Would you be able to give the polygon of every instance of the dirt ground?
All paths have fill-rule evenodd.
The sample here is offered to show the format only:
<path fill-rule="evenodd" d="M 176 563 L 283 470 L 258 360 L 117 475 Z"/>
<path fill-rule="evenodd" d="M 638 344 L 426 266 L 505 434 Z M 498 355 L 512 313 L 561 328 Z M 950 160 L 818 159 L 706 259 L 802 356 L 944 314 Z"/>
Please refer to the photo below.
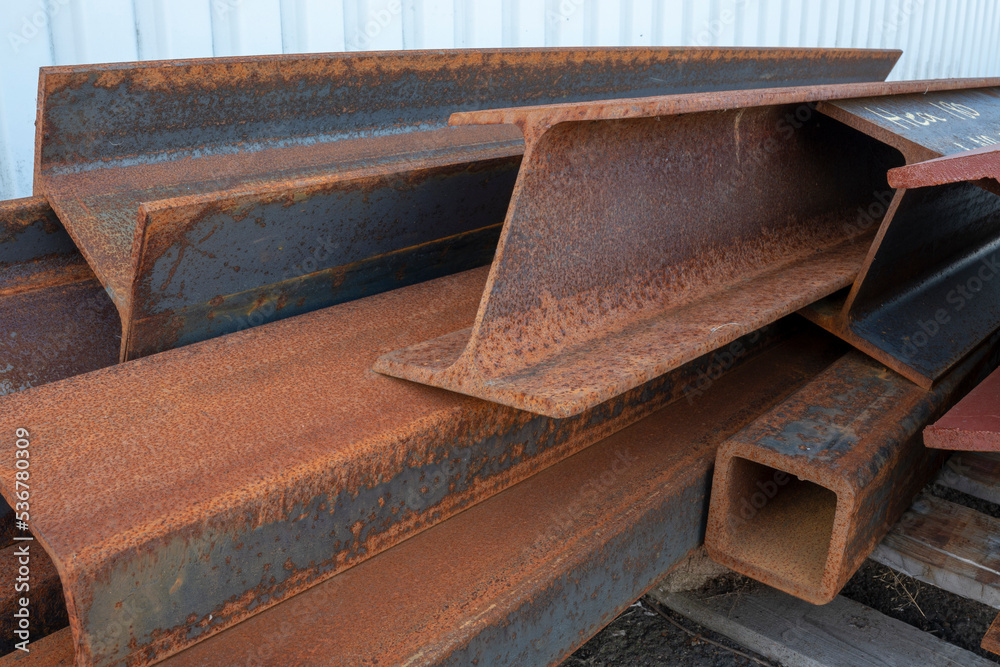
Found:
<path fill-rule="evenodd" d="M 659 609 L 653 599 L 643 598 L 627 610 L 600 633 L 579 649 L 563 663 L 564 667 L 640 666 L 719 667 L 760 665 L 773 666 L 777 664 L 668 610 Z M 979 648 L 980 642 L 998 610 L 917 581 L 872 561 L 867 561 L 842 590 L 842 595 L 998 663 L 1000 658 Z M 749 592 L 757 583 L 732 573 L 712 580 L 702 587 L 706 593 L 715 595 L 738 591 Z M 945 499 L 965 505 L 1000 518 L 1000 507 L 932 484 L 927 491 Z"/>

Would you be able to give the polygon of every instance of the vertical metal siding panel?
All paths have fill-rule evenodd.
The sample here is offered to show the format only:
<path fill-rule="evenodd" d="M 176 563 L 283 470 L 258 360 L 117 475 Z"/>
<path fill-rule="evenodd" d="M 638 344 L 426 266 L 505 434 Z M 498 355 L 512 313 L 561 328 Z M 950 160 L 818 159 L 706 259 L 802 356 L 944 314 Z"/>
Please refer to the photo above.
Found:
<path fill-rule="evenodd" d="M 851 46 L 861 48 L 868 46 L 870 36 L 867 29 L 868 25 L 867 18 L 870 11 L 870 4 L 869 0 L 855 0 L 852 12 L 851 31 Z"/>
<path fill-rule="evenodd" d="M 778 17 L 779 23 L 779 39 L 778 43 L 783 46 L 799 46 L 802 38 L 802 3 L 798 0 L 782 0 L 780 16 Z"/>
<path fill-rule="evenodd" d="M 939 78 L 943 78 L 953 76 L 955 55 L 959 41 L 956 33 L 961 29 L 961 14 L 965 4 L 964 0 L 951 0 L 946 3 L 947 7 L 946 14 L 946 28 L 944 34 L 944 39 L 939 54 L 940 65 L 938 74 Z"/>
<path fill-rule="evenodd" d="M 700 3 L 694 3 L 689 0 L 684 0 L 678 12 L 680 35 L 679 45 L 707 46 L 711 43 L 708 35 L 703 33 L 705 20 L 707 19 L 707 9 Z"/>
<path fill-rule="evenodd" d="M 282 53 L 281 14 L 279 0 L 211 0 L 211 10 L 213 49 L 215 56 L 231 56 Z"/>
<path fill-rule="evenodd" d="M 546 24 L 546 46 L 581 46 L 586 44 L 584 0 L 546 0 L 547 17 Z"/>
<path fill-rule="evenodd" d="M 976 31 L 976 35 L 974 39 L 974 45 L 970 62 L 970 76 L 982 76 L 984 71 L 983 66 L 983 52 L 988 48 L 986 40 L 988 33 L 988 22 L 990 18 L 990 6 L 996 3 L 984 0 L 979 3 L 980 7 L 977 20 Z"/>
<path fill-rule="evenodd" d="M 780 20 L 774 10 L 780 7 L 780 0 L 759 0 L 756 46 L 776 46 L 778 37 L 778 28 L 777 21 Z"/>
<path fill-rule="evenodd" d="M 930 0 L 925 0 L 919 10 L 922 25 L 922 29 L 919 43 L 915 45 L 916 49 L 917 65 L 915 71 L 915 78 L 920 79 L 929 78 L 929 61 L 936 27 L 933 19 L 934 15 L 934 6 L 936 3 Z"/>
<path fill-rule="evenodd" d="M 0 199 L 28 196 L 32 193 L 33 170 L 35 105 L 38 83 L 38 67 L 52 64 L 52 45 L 49 26 L 54 14 L 65 11 L 65 7 L 54 6 L 55 12 L 45 11 L 34 3 L 17 2 L 0 4 L 0 25 L 7 27 L 0 45 Z"/>
<path fill-rule="evenodd" d="M 979 47 L 981 57 L 980 72 L 982 76 L 992 76 L 996 75 L 990 56 L 998 51 L 998 39 L 1000 39 L 1000 34 L 998 34 L 998 27 L 1000 27 L 1000 11 L 998 11 L 998 3 L 994 2 L 990 2 L 986 20 L 986 28 L 983 39 L 980 44 Z"/>
<path fill-rule="evenodd" d="M 134 5 L 138 46 L 138 58 L 144 60 L 212 57 L 213 53 L 210 4 L 204 0 L 135 0 Z"/>
<path fill-rule="evenodd" d="M 394 50 L 403 48 L 402 3 L 398 0 L 347 0 L 344 7 L 345 48 L 350 51 Z"/>
<path fill-rule="evenodd" d="M 973 19 L 970 26 L 969 44 L 963 67 L 964 76 L 974 76 L 979 72 L 978 63 L 979 50 L 983 47 L 982 42 L 982 38 L 985 15 L 985 0 L 975 0 L 974 6 Z"/>
<path fill-rule="evenodd" d="M 545 25 L 546 17 L 544 4 L 534 0 L 504 0 L 515 8 L 514 17 L 514 24 L 511 29 L 516 41 L 512 44 L 521 47 L 540 47 L 545 45 Z"/>
<path fill-rule="evenodd" d="M 659 26 L 660 44 L 666 46 L 676 46 L 685 44 L 684 33 L 684 24 L 689 10 L 690 2 L 686 0 L 664 0 L 661 6 L 659 18 Z"/>
<path fill-rule="evenodd" d="M 872 0 L 869 4 L 869 21 L 870 33 L 868 36 L 868 43 L 873 48 L 882 48 L 884 45 L 884 24 L 883 19 L 886 0 Z"/>
<path fill-rule="evenodd" d="M 338 52 L 346 50 L 345 28 L 344 23 L 343 0 L 297 0 L 296 9 L 298 52 L 318 53 L 329 52 Z"/>
<path fill-rule="evenodd" d="M 623 30 L 621 4 L 616 0 L 590 0 L 581 8 L 584 15 L 585 33 L 585 44 L 593 46 L 615 46 L 620 45 Z"/>
<path fill-rule="evenodd" d="M 49 25 L 52 41 L 53 65 L 66 65 L 87 62 L 84 52 L 82 29 L 82 24 L 75 18 L 79 13 L 78 7 L 80 0 L 72 0 L 58 12 L 45 13 L 49 18 Z M 22 6 L 27 12 L 31 13 L 37 7 L 28 2 L 21 2 Z"/>
<path fill-rule="evenodd" d="M 466 46 L 473 48 L 493 48 L 502 46 L 502 36 L 503 10 L 502 3 L 498 0 L 493 0 L 489 2 L 477 2 L 473 0 L 464 0 L 466 7 L 465 19 L 466 23 Z"/>
<path fill-rule="evenodd" d="M 909 59 L 906 70 L 908 78 L 916 80 L 919 67 L 919 47 L 920 37 L 925 27 L 922 21 L 922 15 L 916 9 L 914 5 L 909 8 L 908 21 L 908 28 L 906 40 L 906 50 L 909 54 Z"/>
<path fill-rule="evenodd" d="M 819 37 L 816 46 L 823 47 L 832 47 L 836 42 L 836 34 L 838 17 L 836 3 L 825 2 L 816 6 L 818 18 L 817 20 Z"/>
<path fill-rule="evenodd" d="M 735 35 L 734 45 L 740 46 L 744 46 L 748 45 L 747 19 L 748 13 L 745 2 L 736 2 L 734 10 L 734 37 Z"/>
<path fill-rule="evenodd" d="M 712 45 L 721 46 L 733 46 L 737 45 L 737 32 L 735 7 L 734 3 L 727 0 L 713 0 L 717 7 L 717 11 L 713 14 L 715 21 L 712 26 L 712 30 L 714 37 Z"/>
<path fill-rule="evenodd" d="M 628 8 L 628 14 L 623 14 L 624 31 L 623 38 L 627 36 L 628 42 L 623 40 L 622 45 L 639 46 L 649 46 L 653 44 L 652 38 L 653 30 L 653 6 L 654 0 L 626 0 L 622 3 L 624 8 Z"/>
<path fill-rule="evenodd" d="M 59 11 L 45 12 L 50 15 L 57 64 L 96 63 L 135 61 L 138 57 L 134 9 L 131 0 L 108 0 L 97 5 L 79 0 L 72 0 Z M 38 3 L 31 3 L 26 6 L 39 9 Z"/>
<path fill-rule="evenodd" d="M 936 78 L 939 71 L 939 67 L 938 63 L 940 56 L 945 26 L 944 8 L 945 2 L 935 1 L 933 4 L 931 18 L 933 27 L 930 32 L 930 36 L 927 55 L 924 62 L 924 73 L 927 78 Z"/>
<path fill-rule="evenodd" d="M 414 48 L 423 49 L 436 49 L 451 48 L 455 46 L 455 0 L 412 0 L 415 38 Z M 358 0 L 345 0 L 345 5 L 354 3 Z"/>
<path fill-rule="evenodd" d="M 818 31 L 815 27 L 813 16 L 814 12 L 809 11 L 813 8 L 812 3 L 806 2 L 800 2 L 799 37 L 798 42 L 798 46 L 803 47 L 808 47 L 818 43 Z"/>

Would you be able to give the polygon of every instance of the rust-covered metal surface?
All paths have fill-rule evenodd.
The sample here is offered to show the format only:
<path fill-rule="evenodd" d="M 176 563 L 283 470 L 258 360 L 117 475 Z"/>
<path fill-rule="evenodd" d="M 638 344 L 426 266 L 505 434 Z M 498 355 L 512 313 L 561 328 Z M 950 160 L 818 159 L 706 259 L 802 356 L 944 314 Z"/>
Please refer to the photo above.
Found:
<path fill-rule="evenodd" d="M 895 188 L 909 189 L 967 182 L 977 182 L 987 178 L 993 183 L 983 183 L 983 187 L 992 188 L 1000 177 L 1000 118 L 996 124 L 998 144 L 948 155 L 894 169 L 889 172 L 889 183 Z M 996 106 L 1000 107 L 1000 98 Z"/>
<path fill-rule="evenodd" d="M 451 112 L 484 108 L 736 88 L 885 79 L 899 51 L 756 49 L 579 48 L 276 56 L 46 68 L 41 70 L 36 149 L 35 192 L 46 195 L 119 308 L 124 328 L 121 359 L 132 359 L 268 321 L 482 265 L 490 262 L 517 171 L 524 142 L 513 128 L 446 128 Z"/>
<path fill-rule="evenodd" d="M 374 366 L 377 371 L 555 417 L 574 415 L 852 283 L 867 254 L 876 226 L 860 229 L 854 224 L 858 209 L 866 209 L 888 190 L 884 170 L 904 163 L 892 146 L 814 112 L 812 102 L 827 99 L 885 96 L 998 86 L 996 79 L 817 86 L 566 104 L 454 114 L 451 124 L 517 124 L 528 146 L 474 327 L 387 354 Z"/>
<path fill-rule="evenodd" d="M 571 419 L 556 420 L 371 373 L 375 358 L 393 349 L 470 325 L 486 279 L 484 268 L 360 300 L 109 368 L 0 399 L 0 429 L 28 428 L 32 451 L 32 530 L 53 558 L 63 580 L 78 659 L 85 664 L 145 664 L 176 652 L 307 588 L 488 497 L 679 398 L 709 372 L 731 368 L 773 342 L 778 332 L 752 334 L 736 342 L 725 363 L 710 355 Z M 0 469 L 0 492 L 11 498 L 14 471 Z"/>
<path fill-rule="evenodd" d="M 718 443 L 802 385 L 842 353 L 842 346 L 805 336 L 789 340 L 721 375 L 709 387 L 696 380 L 697 398 L 669 405 L 655 414 L 420 534 L 165 661 L 164 665 L 381 665 L 480 664 L 541 665 L 558 663 L 641 595 L 658 577 L 702 542 L 710 471 Z M 66 633 L 37 643 L 46 659 L 15 655 L 0 660 L 0 665 L 53 666 L 71 650 L 71 637 Z"/>
<path fill-rule="evenodd" d="M 1000 655 L 1000 614 L 990 626 L 981 643 L 982 648 L 995 654 Z"/>
<path fill-rule="evenodd" d="M 975 451 L 1000 451 L 1000 371 L 995 371 L 932 425 L 924 430 L 924 443 L 929 447 L 941 449 Z"/>
<path fill-rule="evenodd" d="M 824 604 L 832 600 L 939 467 L 943 454 L 924 448 L 919 434 L 927 422 L 982 373 L 996 364 L 995 354 L 983 347 L 931 390 L 923 389 L 857 351 L 845 356 L 805 387 L 719 448 L 714 475 L 706 539 L 708 554 L 720 564 L 815 604 Z"/>
<path fill-rule="evenodd" d="M 981 132 L 982 141 L 1000 141 L 1000 88 L 931 94 L 912 100 L 909 116 L 938 129 L 916 126 L 902 133 L 912 155 L 922 154 L 913 147 L 924 141 L 923 154 L 938 155 L 937 150 L 948 154 L 892 170 L 888 180 L 895 193 L 887 191 L 874 212 L 888 211 L 865 263 L 850 291 L 805 308 L 801 313 L 923 387 L 929 387 L 1000 326 L 1000 282 L 994 280 L 1000 271 L 1000 187 L 995 179 L 1000 173 L 1000 151 L 990 147 L 962 151 L 965 133 Z M 879 102 L 868 100 L 864 104 L 852 102 L 848 110 L 869 114 L 891 115 Z M 883 131 L 862 114 L 852 122 L 876 135 Z M 868 212 L 861 210 L 857 224 L 872 223 Z M 903 110 L 895 104 L 891 116 L 901 121 Z M 947 117 L 942 109 L 962 114 L 959 118 Z M 839 108 L 835 117 L 842 117 L 848 112 Z"/>
<path fill-rule="evenodd" d="M 37 197 L 0 202 L 0 396 L 114 364 L 117 360 L 120 337 L 120 322 L 112 303 L 44 199 Z"/>

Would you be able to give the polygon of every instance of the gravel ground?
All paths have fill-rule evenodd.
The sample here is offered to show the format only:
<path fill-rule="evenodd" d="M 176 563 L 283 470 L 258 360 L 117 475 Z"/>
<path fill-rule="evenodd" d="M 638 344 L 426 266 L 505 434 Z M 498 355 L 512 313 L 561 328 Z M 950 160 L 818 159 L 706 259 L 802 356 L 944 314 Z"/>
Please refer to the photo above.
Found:
<path fill-rule="evenodd" d="M 710 667 L 762 665 L 772 666 L 777 664 L 669 610 L 658 611 L 654 601 L 644 597 L 563 662 L 564 667 L 595 667 L 624 665 L 647 666 Z M 997 613 L 994 609 L 918 581 L 868 560 L 843 589 L 842 595 L 998 663 L 1000 658 L 979 648 L 979 643 Z M 926 491 L 943 498 L 1000 518 L 999 506 L 932 484 Z M 701 588 L 706 594 L 715 595 L 742 589 L 749 591 L 756 583 L 737 574 L 714 578 Z"/>
<path fill-rule="evenodd" d="M 670 610 L 661 610 L 665 617 L 653 611 L 655 602 L 643 597 L 601 632 L 579 649 L 563 663 L 563 667 L 596 667 L 608 665 L 626 665 L 640 667 L 665 667 L 669 666 L 714 667 L 777 665 L 766 659 Z M 674 623 L 681 625 L 695 636 L 682 630 Z"/>

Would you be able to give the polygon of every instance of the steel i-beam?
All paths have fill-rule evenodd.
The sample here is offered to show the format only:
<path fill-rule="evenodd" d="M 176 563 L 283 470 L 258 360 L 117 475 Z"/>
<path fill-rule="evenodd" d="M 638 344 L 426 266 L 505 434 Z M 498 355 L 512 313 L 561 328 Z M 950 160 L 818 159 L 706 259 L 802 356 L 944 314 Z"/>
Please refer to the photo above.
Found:
<path fill-rule="evenodd" d="M 855 226 L 857 209 L 867 209 L 881 193 L 891 192 L 882 170 L 903 162 L 895 146 L 814 112 L 812 102 L 869 97 L 890 104 L 901 98 L 974 88 L 995 99 L 997 79 L 842 85 L 715 93 L 454 114 L 451 124 L 517 124 L 528 146 L 474 327 L 384 355 L 374 370 L 554 417 L 572 416 L 852 283 L 864 261 L 877 225 Z"/>
<path fill-rule="evenodd" d="M 260 57 L 41 68 L 36 150 L 35 194 L 46 196 L 111 296 L 122 318 L 121 360 L 131 359 L 333 304 L 490 263 L 524 148 L 519 132 L 505 127 L 446 127 L 449 114 L 463 110 L 724 89 L 885 79 L 899 51 L 752 49 L 583 48 L 420 52 Z"/>
<path fill-rule="evenodd" d="M 879 138 L 893 131 L 897 147 L 908 152 L 909 165 L 889 173 L 889 185 L 898 190 L 885 192 L 874 213 L 887 212 L 869 254 L 850 291 L 805 308 L 802 314 L 920 385 L 928 388 L 1000 326 L 1000 265 L 1000 191 L 1000 151 L 994 146 L 965 150 L 970 144 L 1000 142 L 1000 91 L 988 90 L 933 92 L 906 100 L 854 100 L 838 104 L 824 103 L 820 109 Z M 876 219 L 860 209 L 856 225 L 873 226 Z"/>

